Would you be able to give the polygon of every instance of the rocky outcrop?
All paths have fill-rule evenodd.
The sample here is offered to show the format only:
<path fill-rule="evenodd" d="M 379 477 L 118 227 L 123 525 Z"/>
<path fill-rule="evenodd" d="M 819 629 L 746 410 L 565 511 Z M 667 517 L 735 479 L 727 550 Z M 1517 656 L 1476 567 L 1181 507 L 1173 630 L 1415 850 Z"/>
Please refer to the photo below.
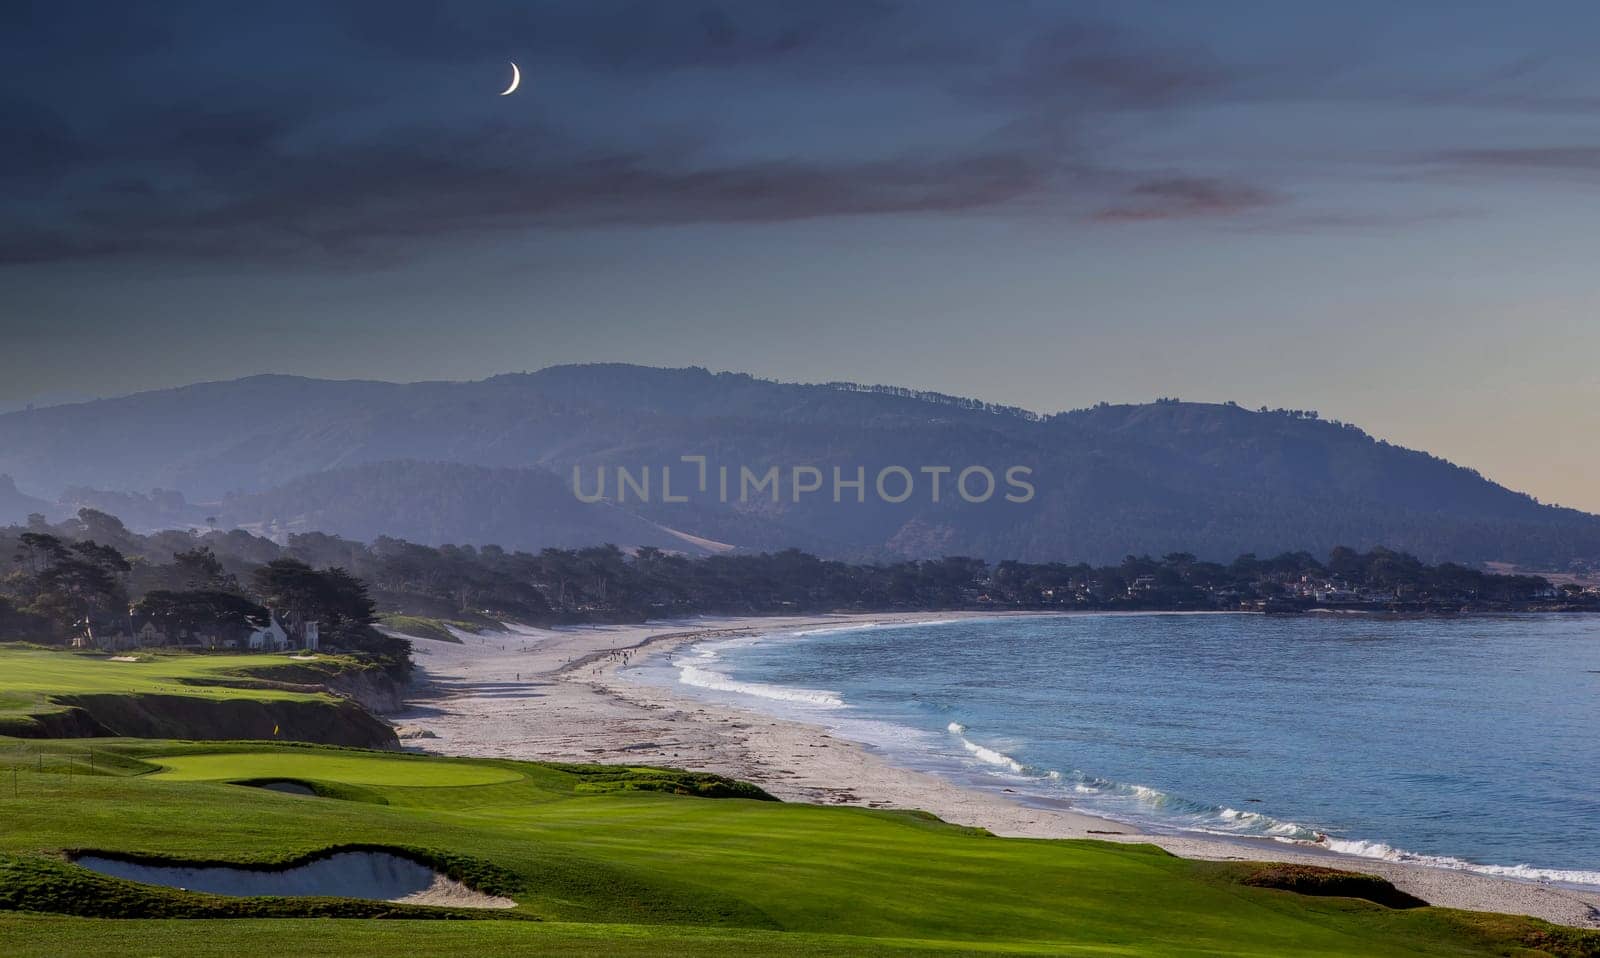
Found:
<path fill-rule="evenodd" d="M 381 715 L 390 714 L 402 711 L 404 707 L 404 685 L 393 678 L 387 672 L 376 669 L 369 669 L 356 672 L 342 673 L 331 677 L 323 682 L 324 688 L 333 693 L 350 699 L 372 712 Z"/>
<path fill-rule="evenodd" d="M 110 736 L 115 734 L 96 722 L 90 714 L 83 709 L 74 707 L 35 715 L 24 716 L 0 720 L 0 735 L 22 738 L 77 738 Z"/>
<path fill-rule="evenodd" d="M 351 668 L 318 662 L 309 662 L 253 671 L 247 684 L 262 685 L 302 692 L 326 692 L 348 699 L 379 715 L 402 711 L 404 706 L 405 683 L 395 678 L 392 673 L 378 667 L 361 667 Z"/>

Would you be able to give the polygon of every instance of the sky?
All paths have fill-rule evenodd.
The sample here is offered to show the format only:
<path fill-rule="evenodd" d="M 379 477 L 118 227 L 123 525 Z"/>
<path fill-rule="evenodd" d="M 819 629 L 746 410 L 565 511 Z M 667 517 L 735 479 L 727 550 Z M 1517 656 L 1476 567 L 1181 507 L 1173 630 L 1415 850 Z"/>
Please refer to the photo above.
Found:
<path fill-rule="evenodd" d="M 1600 8 L 1591 3 L 1112 3 L 565 0 L 558 2 L 99 3 L 11 0 L 0 11 L 0 405 L 98 396 L 269 372 L 340 378 L 468 379 L 568 362 L 617 361 L 736 370 L 784 380 L 890 382 L 1049 411 L 1159 397 L 1310 409 L 1464 464 L 1546 501 L 1600 511 L 1600 282 L 1595 225 L 1600 219 Z M 516 62 L 522 84 L 503 97 Z"/>

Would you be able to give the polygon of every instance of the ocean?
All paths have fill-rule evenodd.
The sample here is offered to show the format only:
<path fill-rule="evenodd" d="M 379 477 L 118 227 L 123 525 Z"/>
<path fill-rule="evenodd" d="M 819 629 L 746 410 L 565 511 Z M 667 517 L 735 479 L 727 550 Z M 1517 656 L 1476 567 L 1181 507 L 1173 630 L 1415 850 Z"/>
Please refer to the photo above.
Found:
<path fill-rule="evenodd" d="M 1600 617 L 1558 615 L 1410 618 L 1358 615 L 1104 614 L 1014 617 L 812 630 L 706 642 L 646 661 L 629 671 L 639 680 L 673 685 L 697 696 L 817 724 L 882 751 L 890 759 L 980 788 L 1007 789 L 1024 800 L 1059 802 L 1149 830 L 1310 842 L 1353 855 L 1422 862 L 1504 876 L 1600 886 Z"/>

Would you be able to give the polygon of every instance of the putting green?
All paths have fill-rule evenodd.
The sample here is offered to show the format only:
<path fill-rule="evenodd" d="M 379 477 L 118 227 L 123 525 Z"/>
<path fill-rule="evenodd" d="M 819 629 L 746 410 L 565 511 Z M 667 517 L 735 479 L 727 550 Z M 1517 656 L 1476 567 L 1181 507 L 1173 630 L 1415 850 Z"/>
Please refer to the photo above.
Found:
<path fill-rule="evenodd" d="M 519 781 L 523 776 L 514 770 L 490 765 L 419 759 L 387 758 L 306 752 L 288 753 L 229 752 L 223 753 L 157 757 L 148 760 L 163 768 L 152 777 L 172 781 L 222 781 L 246 779 L 280 778 L 342 783 L 352 785 L 402 787 L 451 787 L 488 785 Z"/>

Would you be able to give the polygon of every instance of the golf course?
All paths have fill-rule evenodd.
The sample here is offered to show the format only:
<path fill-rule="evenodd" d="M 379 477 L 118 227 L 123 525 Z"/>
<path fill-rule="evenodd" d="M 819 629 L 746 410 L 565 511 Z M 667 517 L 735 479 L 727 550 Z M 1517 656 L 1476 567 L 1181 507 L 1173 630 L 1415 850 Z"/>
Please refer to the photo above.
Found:
<path fill-rule="evenodd" d="M 393 732 L 354 703 L 328 692 L 329 685 L 384 681 L 377 671 L 346 657 L 326 655 L 298 659 L 280 655 L 211 655 L 145 652 L 124 656 L 79 654 L 26 646 L 0 646 L 0 735 L 47 738 L 115 735 L 141 737 L 282 739 L 393 748 Z"/>
<path fill-rule="evenodd" d="M 377 955 L 470 952 L 476 955 L 760 954 L 1595 955 L 1596 936 L 1535 921 L 1253 887 L 1260 866 L 1192 862 L 1148 846 L 998 838 L 912 813 L 777 803 L 725 779 L 654 769 L 445 759 L 300 745 L 102 740 L 5 742 L 0 751 L 0 952 L 12 956 L 105 953 L 136 942 L 144 955 L 227 955 L 269 938 L 290 955 Z M 350 848 L 383 849 L 429 864 L 476 891 L 511 899 L 515 908 L 483 911 L 313 898 L 230 898 L 105 878 L 73 863 L 86 852 L 171 865 L 281 866 Z M 251 786 L 263 783 L 297 784 L 300 795 Z"/>
<path fill-rule="evenodd" d="M 658 768 L 451 758 L 281 741 L 190 741 L 98 735 L 72 738 L 0 737 L 0 955 L 17 956 L 108 954 L 233 955 L 257 951 L 264 940 L 291 955 L 950 955 L 983 954 L 1180 955 L 1598 955 L 1600 936 L 1531 919 L 1426 907 L 1380 880 L 1326 870 L 1188 860 L 1144 844 L 1002 838 L 920 813 L 778 802 L 753 786 L 713 775 Z M 167 656 L 136 662 L 26 649 L 0 650 L 0 700 L 12 722 L 104 695 L 145 703 L 186 697 L 218 703 L 293 703 L 326 709 L 335 698 L 250 680 L 291 663 L 281 656 Z M 362 867 L 394 886 L 397 867 L 454 891 L 444 899 L 414 898 L 352 882 L 344 897 L 295 890 L 297 877 Z"/>

